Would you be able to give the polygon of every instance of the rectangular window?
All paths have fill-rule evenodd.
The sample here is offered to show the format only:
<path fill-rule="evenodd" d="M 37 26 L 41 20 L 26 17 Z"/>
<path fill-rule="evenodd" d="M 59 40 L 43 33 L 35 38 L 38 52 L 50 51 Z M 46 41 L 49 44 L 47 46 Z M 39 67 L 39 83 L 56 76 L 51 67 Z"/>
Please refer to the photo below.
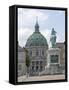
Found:
<path fill-rule="evenodd" d="M 40 65 L 40 71 L 44 70 L 43 69 L 42 65 L 41 67 Z"/>
<path fill-rule="evenodd" d="M 39 65 L 39 61 L 36 61 L 36 65 Z"/>
<path fill-rule="evenodd" d="M 32 65 L 35 65 L 35 63 L 36 62 L 32 61 Z"/>
<path fill-rule="evenodd" d="M 32 71 L 34 71 L 34 66 L 32 66 Z"/>
<path fill-rule="evenodd" d="M 42 65 L 42 63 L 44 62 L 40 61 L 40 65 Z"/>
<path fill-rule="evenodd" d="M 44 57 L 44 51 L 43 49 L 42 54 Z"/>
<path fill-rule="evenodd" d="M 36 71 L 38 71 L 38 66 L 36 66 Z"/>
<path fill-rule="evenodd" d="M 36 56 L 40 55 L 39 54 L 38 49 L 36 52 Z"/>

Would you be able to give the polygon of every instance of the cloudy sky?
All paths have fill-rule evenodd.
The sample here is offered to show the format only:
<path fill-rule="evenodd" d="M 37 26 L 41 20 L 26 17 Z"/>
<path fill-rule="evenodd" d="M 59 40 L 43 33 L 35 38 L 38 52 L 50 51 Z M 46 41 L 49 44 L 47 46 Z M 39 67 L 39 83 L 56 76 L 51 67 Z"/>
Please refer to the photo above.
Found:
<path fill-rule="evenodd" d="M 40 28 L 39 27 L 40 32 L 44 35 L 47 40 L 48 44 L 51 42 L 49 41 L 52 28 L 54 28 L 57 33 L 56 36 L 57 34 L 57 42 L 64 42 L 65 40 L 65 12 L 64 11 L 54 10 L 50 10 L 36 9 L 31 9 L 25 8 L 27 9 L 23 8 L 18 8 L 18 37 L 19 45 L 23 47 L 24 47 L 28 38 L 35 30 L 34 25 L 35 27 L 36 18 L 38 15 L 38 21 Z"/>

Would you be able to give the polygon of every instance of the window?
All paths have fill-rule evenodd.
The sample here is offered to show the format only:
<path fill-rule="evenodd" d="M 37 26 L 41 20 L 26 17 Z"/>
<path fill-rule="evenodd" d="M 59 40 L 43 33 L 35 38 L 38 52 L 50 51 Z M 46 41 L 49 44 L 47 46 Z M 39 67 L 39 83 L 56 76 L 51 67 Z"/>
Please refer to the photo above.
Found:
<path fill-rule="evenodd" d="M 39 54 L 38 49 L 36 52 L 36 56 L 40 55 Z"/>
<path fill-rule="evenodd" d="M 40 67 L 40 71 L 42 71 L 43 67 L 41 65 Z"/>
<path fill-rule="evenodd" d="M 40 65 L 42 65 L 42 61 L 40 61 Z"/>
<path fill-rule="evenodd" d="M 34 66 L 32 66 L 32 71 L 34 71 Z"/>
<path fill-rule="evenodd" d="M 35 65 L 35 62 L 33 60 L 32 65 Z"/>
<path fill-rule="evenodd" d="M 38 71 L 38 66 L 36 66 L 36 71 Z"/>
<path fill-rule="evenodd" d="M 51 55 L 50 57 L 51 63 L 58 63 L 58 55 Z"/>
<path fill-rule="evenodd" d="M 42 54 L 44 57 L 44 50 L 42 50 Z"/>
<path fill-rule="evenodd" d="M 40 64 L 39 63 L 39 61 L 36 61 L 36 65 Z"/>

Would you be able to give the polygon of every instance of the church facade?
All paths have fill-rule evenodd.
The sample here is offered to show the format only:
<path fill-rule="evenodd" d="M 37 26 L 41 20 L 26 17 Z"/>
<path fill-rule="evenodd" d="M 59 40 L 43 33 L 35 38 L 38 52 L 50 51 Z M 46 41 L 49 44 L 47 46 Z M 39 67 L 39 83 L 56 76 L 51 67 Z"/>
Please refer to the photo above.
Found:
<path fill-rule="evenodd" d="M 24 48 L 22 48 L 18 46 L 18 76 L 21 76 L 26 74 L 26 70 L 27 70 L 25 62 L 26 54 L 25 49 L 28 50 L 28 54 L 30 58 L 29 74 L 31 76 L 39 75 L 43 74 L 41 75 L 48 74 L 55 74 L 56 72 L 60 73 L 64 73 L 65 63 L 65 44 L 63 43 L 56 43 L 55 47 L 56 45 L 56 47 L 50 49 L 48 45 L 47 40 L 41 33 L 39 29 L 39 25 L 37 20 L 35 26 L 35 31 L 33 33 L 28 39 Z M 52 60 L 52 65 L 51 63 L 50 65 L 51 62 L 49 62 L 50 60 L 49 61 L 50 57 L 50 54 L 54 57 L 56 58 L 52 58 L 55 60 Z M 51 69 L 53 65 L 53 70 L 51 70 Z M 53 53 L 54 55 L 54 56 L 52 55 Z M 56 60 L 56 64 L 55 62 Z M 59 64 L 58 62 L 59 60 Z M 49 73 L 46 73 L 47 72 Z"/>

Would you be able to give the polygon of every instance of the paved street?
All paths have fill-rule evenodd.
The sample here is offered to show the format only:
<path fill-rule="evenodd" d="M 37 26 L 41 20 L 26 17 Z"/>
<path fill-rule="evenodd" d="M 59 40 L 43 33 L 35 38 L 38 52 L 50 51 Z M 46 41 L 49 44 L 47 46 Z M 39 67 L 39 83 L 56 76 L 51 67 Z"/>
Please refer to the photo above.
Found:
<path fill-rule="evenodd" d="M 18 82 L 29 81 L 35 81 L 48 80 L 56 80 L 61 79 L 65 79 L 65 75 L 48 75 L 46 76 L 36 76 L 28 77 L 24 76 L 18 77 Z"/>

